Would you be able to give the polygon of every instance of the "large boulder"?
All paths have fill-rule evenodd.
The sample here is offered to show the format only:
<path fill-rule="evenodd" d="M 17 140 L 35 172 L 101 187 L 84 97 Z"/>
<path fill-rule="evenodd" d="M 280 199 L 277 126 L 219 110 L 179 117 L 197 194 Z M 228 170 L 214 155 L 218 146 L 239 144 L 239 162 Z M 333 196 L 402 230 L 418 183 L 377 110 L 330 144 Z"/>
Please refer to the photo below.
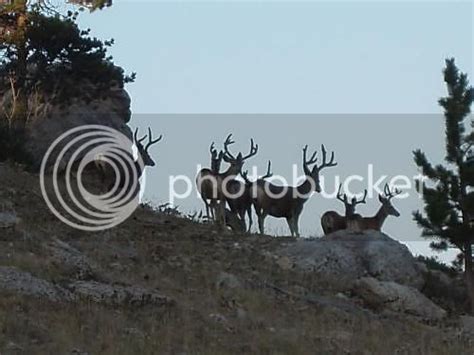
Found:
<path fill-rule="evenodd" d="M 355 282 L 353 291 L 371 308 L 396 312 L 401 312 L 422 318 L 428 320 L 440 320 L 446 316 L 446 311 L 434 303 L 416 289 L 408 286 L 401 285 L 391 281 L 380 281 L 374 278 L 368 277 L 364 277 Z"/>
<path fill-rule="evenodd" d="M 337 278 L 340 282 L 350 285 L 358 278 L 368 276 L 373 277 L 381 281 L 392 281 L 419 289 L 421 289 L 424 283 L 423 275 L 415 259 L 406 246 L 392 239 L 383 233 L 374 231 L 367 231 L 362 234 L 345 231 L 340 231 L 318 239 L 305 240 L 301 239 L 289 244 L 277 251 L 279 257 L 290 261 L 292 266 L 306 271 L 318 273 L 324 276 Z"/>
<path fill-rule="evenodd" d="M 39 104 L 36 113 L 31 115 L 28 121 L 28 140 L 26 148 L 34 163 L 39 167 L 43 157 L 47 150 L 54 141 L 58 137 L 65 132 L 76 127 L 86 125 L 103 125 L 115 129 L 123 134 L 127 137 L 131 138 L 132 134 L 127 124 L 131 117 L 131 100 L 124 88 L 116 87 L 104 94 L 102 98 L 98 98 L 90 102 L 78 99 L 72 99 L 70 103 L 64 104 L 52 105 L 48 103 Z M 65 161 L 70 157 L 66 156 Z M 69 140 L 64 141 L 66 144 Z"/>

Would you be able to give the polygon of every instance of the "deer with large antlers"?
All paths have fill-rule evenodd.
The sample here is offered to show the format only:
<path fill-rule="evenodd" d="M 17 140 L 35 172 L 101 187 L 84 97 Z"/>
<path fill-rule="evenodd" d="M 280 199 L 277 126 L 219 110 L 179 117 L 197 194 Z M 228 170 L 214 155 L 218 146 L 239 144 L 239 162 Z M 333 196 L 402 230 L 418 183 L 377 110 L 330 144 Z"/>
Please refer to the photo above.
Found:
<path fill-rule="evenodd" d="M 323 144 L 322 147 L 322 163 L 318 165 L 315 151 L 309 160 L 307 158 L 307 145 L 303 149 L 303 168 L 305 175 L 305 181 L 296 187 L 286 186 L 278 186 L 261 179 L 257 180 L 256 195 L 254 198 L 254 205 L 258 219 L 260 233 L 264 235 L 264 221 L 267 216 L 271 216 L 279 218 L 285 218 L 287 222 L 292 236 L 299 236 L 299 219 L 305 203 L 309 198 L 313 192 L 321 192 L 320 179 L 320 173 L 323 169 L 336 166 L 337 164 L 334 160 L 334 152 L 331 153 L 331 158 L 327 161 L 327 153 Z"/>
<path fill-rule="evenodd" d="M 257 180 L 263 180 L 272 176 L 271 169 L 271 163 L 269 160 L 266 174 L 255 181 L 250 181 L 248 177 L 248 171 L 240 172 L 245 181 L 244 183 L 238 180 L 230 180 L 227 186 L 229 194 L 226 199 L 231 212 L 238 216 L 242 220 L 244 228 L 247 232 L 250 232 L 253 221 L 252 216 L 253 194 L 254 188 L 255 190 Z M 246 228 L 245 217 L 246 213 L 249 220 L 248 228 Z"/>
<path fill-rule="evenodd" d="M 161 135 L 157 138 L 153 140 L 152 130 L 148 127 L 148 134 L 143 136 L 142 138 L 138 138 L 138 127 L 133 134 L 133 141 L 139 155 L 137 160 L 134 159 L 130 152 L 130 161 L 133 161 L 133 165 L 127 165 L 129 164 L 122 165 L 119 161 L 115 161 L 118 170 L 113 172 L 113 181 L 107 186 L 107 191 L 109 191 L 115 187 L 119 188 L 123 188 L 132 186 L 134 182 L 133 177 L 134 177 L 138 180 L 142 177 L 145 167 L 148 166 L 152 167 L 156 165 L 148 151 L 151 146 L 162 140 L 163 136 Z M 102 183 L 104 184 L 108 174 L 111 169 L 109 163 L 99 156 L 94 163 L 100 172 Z M 148 137 L 148 143 L 144 147 L 143 142 Z M 115 159 L 111 158 L 112 162 Z"/>
<path fill-rule="evenodd" d="M 229 134 L 224 143 L 224 151 L 222 157 L 224 161 L 230 164 L 227 170 L 221 173 L 217 171 L 215 172 L 202 169 L 198 174 L 196 178 L 196 185 L 202 196 L 203 186 L 205 191 L 210 191 L 212 198 L 216 200 L 216 211 L 214 219 L 217 219 L 219 224 L 225 225 L 225 209 L 226 195 L 228 194 L 229 184 L 242 170 L 243 165 L 247 159 L 257 154 L 258 150 L 258 145 L 251 139 L 250 153 L 245 156 L 240 152 L 235 156 L 229 151 L 229 146 L 235 143 L 232 139 L 232 134 Z"/>
<path fill-rule="evenodd" d="M 363 217 L 359 216 L 351 219 L 348 223 L 348 229 L 353 230 L 359 232 L 367 230 L 373 230 L 380 231 L 385 221 L 388 216 L 392 216 L 399 217 L 400 213 L 396 210 L 392 204 L 391 200 L 397 195 L 401 194 L 401 191 L 397 189 L 391 191 L 387 183 L 384 187 L 384 193 L 383 197 L 380 193 L 378 197 L 381 204 L 382 204 L 377 213 L 372 217 Z"/>
<path fill-rule="evenodd" d="M 346 215 L 342 216 L 335 211 L 329 211 L 325 212 L 321 218 L 321 224 L 325 235 L 332 233 L 339 230 L 347 229 L 348 221 L 357 218 L 361 216 L 355 213 L 356 206 L 359 204 L 366 204 L 367 190 L 365 190 L 364 195 L 362 199 L 358 200 L 355 196 L 349 201 L 347 194 L 342 194 L 341 190 L 342 188 L 342 183 L 339 188 L 336 196 L 338 200 L 344 203 L 345 209 L 345 214 Z"/>

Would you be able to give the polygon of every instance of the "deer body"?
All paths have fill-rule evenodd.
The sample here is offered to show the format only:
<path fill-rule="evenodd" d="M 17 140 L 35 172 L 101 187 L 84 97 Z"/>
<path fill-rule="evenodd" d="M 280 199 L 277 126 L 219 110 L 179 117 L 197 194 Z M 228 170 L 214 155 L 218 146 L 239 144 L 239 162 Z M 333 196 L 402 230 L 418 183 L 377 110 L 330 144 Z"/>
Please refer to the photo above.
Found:
<path fill-rule="evenodd" d="M 336 198 L 340 201 L 344 203 L 345 209 L 345 215 L 343 216 L 335 211 L 329 211 L 325 212 L 321 218 L 321 224 L 323 231 L 325 235 L 341 230 L 347 229 L 353 220 L 361 217 L 360 215 L 355 213 L 356 206 L 359 204 L 366 203 L 367 191 L 365 189 L 364 196 L 359 202 L 355 196 L 350 202 L 346 194 L 342 195 L 341 191 L 342 185 L 340 185 Z"/>
<path fill-rule="evenodd" d="M 390 215 L 397 217 L 400 216 L 399 212 L 394 209 L 394 212 L 390 212 L 385 209 L 382 205 L 374 216 L 370 217 L 362 217 L 359 215 L 349 222 L 348 225 L 349 229 L 360 232 L 367 230 L 372 230 L 381 231 L 383 225 L 387 217 Z"/>
<path fill-rule="evenodd" d="M 397 188 L 394 192 L 391 192 L 388 185 L 385 185 L 384 192 L 384 196 L 379 195 L 379 200 L 382 205 L 381 206 L 376 214 L 372 217 L 365 217 L 357 216 L 353 218 L 348 221 L 348 229 L 350 229 L 357 232 L 361 232 L 367 230 L 372 230 L 381 231 L 383 225 L 387 217 L 390 216 L 399 217 L 400 215 L 399 211 L 395 209 L 391 202 L 392 198 L 401 193 Z"/>
<path fill-rule="evenodd" d="M 332 153 L 330 161 L 326 162 L 326 150 L 322 145 L 323 161 L 320 166 L 316 165 L 316 151 L 308 161 L 306 158 L 307 145 L 303 150 L 303 167 L 306 177 L 305 181 L 297 187 L 285 186 L 278 186 L 270 183 L 264 180 L 257 180 L 256 193 L 254 197 L 254 204 L 258 220 L 260 233 L 264 235 L 264 221 L 267 216 L 272 216 L 278 218 L 285 218 L 287 222 L 292 236 L 299 236 L 299 219 L 305 203 L 309 198 L 313 191 L 320 192 L 319 173 L 323 168 L 335 166 L 338 164 L 334 162 L 334 153 Z M 309 167 L 310 164 L 315 164 L 310 171 Z"/>
<path fill-rule="evenodd" d="M 235 142 L 231 140 L 232 135 L 229 135 L 224 142 L 224 152 L 221 151 L 218 157 L 218 162 L 209 172 L 209 169 L 202 169 L 198 174 L 196 181 L 197 187 L 200 192 L 202 198 L 206 205 L 208 211 L 208 205 L 206 200 L 211 200 L 212 206 L 211 210 L 214 210 L 212 218 L 218 221 L 220 225 L 225 225 L 226 216 L 225 205 L 228 194 L 236 185 L 235 179 L 241 172 L 244 161 L 258 153 L 258 145 L 254 145 L 253 138 L 251 141 L 250 153 L 244 157 L 240 152 L 236 157 L 231 153 L 227 147 Z M 221 174 L 219 171 L 221 159 L 230 164 L 227 170 Z M 211 154 L 213 154 L 213 163 L 214 157 L 217 152 L 213 153 L 213 143 L 211 146 Z"/>
<path fill-rule="evenodd" d="M 335 211 L 326 211 L 321 218 L 321 224 L 324 234 L 327 235 L 339 230 L 342 230 L 347 229 L 347 225 L 346 216 L 341 215 Z"/>
<path fill-rule="evenodd" d="M 211 159 L 211 168 L 204 168 L 199 171 L 196 180 L 196 184 L 197 188 L 206 207 L 206 215 L 208 219 L 214 220 L 217 207 L 219 201 L 217 189 L 217 177 L 219 173 L 223 155 L 222 151 L 218 153 L 214 146 L 213 142 L 210 147 Z"/>
<path fill-rule="evenodd" d="M 264 180 L 272 176 L 271 169 L 271 163 L 269 160 L 266 175 L 265 175 L 253 182 L 248 179 L 248 172 L 240 172 L 245 181 L 244 183 L 238 180 L 233 180 L 229 181 L 228 186 L 230 195 L 226 199 L 230 209 L 236 215 L 243 221 L 243 225 L 245 226 L 245 215 L 247 215 L 249 220 L 249 225 L 246 231 L 250 232 L 253 223 L 252 214 L 252 206 L 254 202 L 253 196 L 256 189 L 258 180 Z"/>

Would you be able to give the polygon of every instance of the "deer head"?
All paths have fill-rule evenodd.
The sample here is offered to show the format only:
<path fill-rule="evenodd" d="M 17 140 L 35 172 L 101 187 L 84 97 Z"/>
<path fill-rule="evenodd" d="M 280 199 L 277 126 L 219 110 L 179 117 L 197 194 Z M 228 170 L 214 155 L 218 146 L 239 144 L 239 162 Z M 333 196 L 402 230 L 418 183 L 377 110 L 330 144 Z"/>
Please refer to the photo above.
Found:
<path fill-rule="evenodd" d="M 400 215 L 400 214 L 393 206 L 391 202 L 392 198 L 393 198 L 401 193 L 401 191 L 397 189 L 396 189 L 392 192 L 389 187 L 388 184 L 385 184 L 384 189 L 384 196 L 383 196 L 379 194 L 379 200 L 382 204 L 382 208 L 383 212 L 387 215 L 391 215 L 397 217 L 401 216 Z"/>
<path fill-rule="evenodd" d="M 303 149 L 303 169 L 306 176 L 314 181 L 314 187 L 316 192 L 321 192 L 320 179 L 319 174 L 322 169 L 329 167 L 333 167 L 338 164 L 334 161 L 334 152 L 331 153 L 331 157 L 329 161 L 327 161 L 327 153 L 324 145 L 321 146 L 322 156 L 322 163 L 319 165 L 317 165 L 317 151 L 314 152 L 309 160 L 307 158 L 307 152 L 308 146 L 306 145 Z M 309 165 L 313 165 L 312 169 Z"/>
<path fill-rule="evenodd" d="M 148 150 L 152 145 L 157 143 L 163 138 L 161 134 L 157 139 L 153 139 L 151 128 L 148 128 L 148 134 L 139 139 L 138 136 L 138 128 L 135 129 L 134 136 L 134 142 L 136 146 L 144 165 L 144 166 L 148 166 L 152 167 L 155 166 L 155 162 L 151 157 Z M 142 143 L 145 139 L 144 138 L 148 138 L 148 142 L 144 147 Z"/>
<path fill-rule="evenodd" d="M 342 184 L 340 184 L 339 187 L 337 195 L 337 199 L 342 202 L 344 203 L 345 209 L 345 213 L 346 217 L 354 216 L 356 207 L 359 204 L 365 204 L 366 202 L 367 192 L 367 188 L 364 192 L 364 194 L 363 199 L 359 200 L 354 196 L 349 203 L 349 201 L 348 195 L 347 197 L 347 194 L 342 194 L 341 189 L 342 191 Z"/>
<path fill-rule="evenodd" d="M 218 174 L 220 170 L 221 163 L 224 155 L 223 150 L 218 153 L 215 147 L 215 143 L 213 141 L 210 147 L 211 159 L 211 170 L 214 174 Z"/>
<path fill-rule="evenodd" d="M 241 172 L 244 162 L 251 157 L 257 154 L 258 150 L 258 144 L 254 144 L 254 140 L 252 138 L 251 141 L 250 152 L 244 157 L 240 151 L 235 157 L 229 150 L 229 146 L 235 143 L 232 139 L 232 134 L 229 134 L 226 139 L 224 143 L 224 152 L 223 159 L 232 166 L 229 169 L 228 173 L 235 175 L 237 175 Z"/>

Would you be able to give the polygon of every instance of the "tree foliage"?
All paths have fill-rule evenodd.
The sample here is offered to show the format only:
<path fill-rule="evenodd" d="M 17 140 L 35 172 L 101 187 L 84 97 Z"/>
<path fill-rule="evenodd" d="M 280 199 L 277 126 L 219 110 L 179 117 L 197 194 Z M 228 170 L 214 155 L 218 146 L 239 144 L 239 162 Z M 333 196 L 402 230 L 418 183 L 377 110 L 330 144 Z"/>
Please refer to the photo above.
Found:
<path fill-rule="evenodd" d="M 0 65 L 0 90 L 4 92 L 9 89 L 12 93 L 12 105 L 10 121 L 16 130 L 24 128 L 27 120 L 31 95 L 40 92 L 41 96 L 62 103 L 77 98 L 88 100 L 106 95 L 108 89 L 116 86 L 121 87 L 134 79 L 134 74 L 129 76 L 124 73 L 123 69 L 114 65 L 112 57 L 107 54 L 107 49 L 113 44 L 113 40 L 103 41 L 91 36 L 91 29 L 83 30 L 79 29 L 76 20 L 79 13 L 70 11 L 64 14 L 59 13 L 49 1 L 41 0 L 32 1 L 16 0 L 11 4 L 0 7 L 0 51 L 2 58 Z M 112 5 L 110 0 L 75 0 L 66 2 L 93 10 Z"/>
<path fill-rule="evenodd" d="M 474 193 L 472 188 L 474 184 L 474 161 L 473 157 L 474 133 L 467 122 L 474 99 L 474 90 L 470 85 L 466 74 L 460 72 L 455 63 L 454 59 L 448 59 L 443 73 L 448 92 L 447 96 L 440 99 L 438 104 L 444 109 L 445 125 L 445 164 L 432 165 L 421 150 L 414 151 L 414 160 L 416 164 L 430 183 L 420 182 L 418 187 L 422 193 L 424 204 L 424 213 L 417 210 L 414 214 L 414 219 L 422 229 L 422 236 L 435 239 L 431 244 L 432 248 L 439 250 L 444 250 L 451 246 L 457 247 L 462 253 L 468 285 L 471 291 L 472 304 L 474 309 L 474 279 L 472 265 L 472 246 L 474 242 Z"/>
<path fill-rule="evenodd" d="M 113 86 L 123 87 L 125 83 L 133 81 L 134 75 L 129 76 L 125 75 L 123 69 L 114 65 L 112 58 L 107 53 L 107 48 L 113 44 L 113 40 L 104 42 L 96 38 L 90 37 L 90 30 L 80 30 L 75 22 L 72 13 L 65 18 L 57 16 L 49 17 L 39 13 L 31 13 L 30 18 L 30 23 L 27 34 L 27 66 L 28 70 L 24 88 L 28 96 L 38 90 L 50 98 L 62 102 L 75 98 L 90 99 L 99 97 L 105 93 Z M 10 76 L 17 64 L 14 51 L 10 51 L 8 45 L 0 45 L 0 49 L 5 51 L 4 59 L 0 67 L 0 84 L 4 87 L 9 87 Z M 91 84 L 85 88 L 81 83 Z"/>

